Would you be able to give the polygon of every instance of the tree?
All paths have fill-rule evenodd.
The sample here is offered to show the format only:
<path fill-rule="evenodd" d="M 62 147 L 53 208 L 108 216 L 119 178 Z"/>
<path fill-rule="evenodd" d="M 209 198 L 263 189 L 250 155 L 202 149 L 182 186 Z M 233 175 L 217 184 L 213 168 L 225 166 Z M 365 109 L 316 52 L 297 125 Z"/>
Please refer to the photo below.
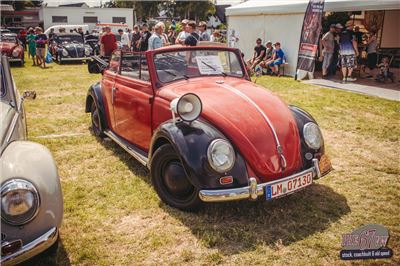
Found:
<path fill-rule="evenodd" d="M 18 11 L 21 10 L 25 9 L 27 7 L 39 7 L 43 4 L 43 0 L 30 0 L 22 1 L 16 0 L 13 0 L 9 1 L 0 1 L 1 4 L 4 4 L 13 6 L 14 10 Z"/>

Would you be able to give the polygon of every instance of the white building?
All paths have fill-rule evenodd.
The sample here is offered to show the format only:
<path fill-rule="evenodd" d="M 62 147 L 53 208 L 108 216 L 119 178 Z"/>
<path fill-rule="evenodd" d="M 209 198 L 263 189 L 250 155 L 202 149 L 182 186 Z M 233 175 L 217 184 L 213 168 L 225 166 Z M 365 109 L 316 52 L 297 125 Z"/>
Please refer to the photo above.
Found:
<path fill-rule="evenodd" d="M 251 0 L 228 8 L 227 7 L 226 12 L 228 27 L 229 31 L 233 29 L 240 34 L 240 36 L 237 47 L 241 49 L 245 55 L 246 60 L 252 57 L 256 39 L 261 38 L 264 44 L 267 40 L 275 41 L 279 41 L 284 52 L 289 65 L 285 68 L 285 74 L 294 75 L 296 71 L 296 67 L 299 45 L 299 40 L 306 8 L 309 0 Z M 380 47 L 387 47 L 400 48 L 400 37 L 398 29 L 400 14 L 400 6 L 398 0 L 359 0 L 355 1 L 347 0 L 325 0 L 325 12 L 332 12 L 367 11 L 385 10 L 384 23 L 381 40 Z"/>
<path fill-rule="evenodd" d="M 106 8 L 84 7 L 42 7 L 39 13 L 40 20 L 43 21 L 44 29 L 50 28 L 50 26 L 67 24 L 80 25 L 85 24 L 89 26 L 89 30 L 93 29 L 97 23 L 123 23 L 127 24 L 132 29 L 134 22 L 133 13 L 133 9 L 129 8 Z"/>

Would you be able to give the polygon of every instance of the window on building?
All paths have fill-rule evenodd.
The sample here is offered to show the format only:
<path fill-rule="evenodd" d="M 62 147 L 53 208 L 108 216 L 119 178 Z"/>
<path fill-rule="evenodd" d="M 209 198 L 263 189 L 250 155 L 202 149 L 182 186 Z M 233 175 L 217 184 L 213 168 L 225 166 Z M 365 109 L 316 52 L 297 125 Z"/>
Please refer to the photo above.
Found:
<path fill-rule="evenodd" d="M 83 23 L 97 23 L 98 21 L 98 17 L 96 16 L 84 16 L 83 19 Z"/>
<path fill-rule="evenodd" d="M 124 17 L 113 17 L 112 20 L 113 23 L 126 23 L 126 18 Z"/>
<path fill-rule="evenodd" d="M 52 22 L 55 23 L 68 23 L 68 17 L 66 16 L 52 16 Z"/>

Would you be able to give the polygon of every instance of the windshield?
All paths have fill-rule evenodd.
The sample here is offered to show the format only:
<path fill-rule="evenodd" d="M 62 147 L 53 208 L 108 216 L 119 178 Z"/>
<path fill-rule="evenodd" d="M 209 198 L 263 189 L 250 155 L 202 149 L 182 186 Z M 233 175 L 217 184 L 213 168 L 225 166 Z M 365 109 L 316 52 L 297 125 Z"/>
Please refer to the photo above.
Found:
<path fill-rule="evenodd" d="M 79 35 L 64 35 L 62 36 L 57 36 L 56 41 L 59 43 L 69 42 L 82 43 L 83 41 L 82 37 Z"/>
<path fill-rule="evenodd" d="M 163 83 L 167 83 L 175 80 L 193 78 L 191 77 L 210 76 L 220 75 L 225 76 L 243 77 L 243 72 L 241 64 L 237 54 L 231 51 L 221 50 L 189 50 L 185 51 L 178 51 L 161 53 L 154 56 L 154 63 L 159 81 Z"/>
<path fill-rule="evenodd" d="M 17 41 L 16 37 L 12 36 L 8 36 L 2 35 L 0 38 L 1 41 L 3 42 L 7 42 L 16 43 Z"/>

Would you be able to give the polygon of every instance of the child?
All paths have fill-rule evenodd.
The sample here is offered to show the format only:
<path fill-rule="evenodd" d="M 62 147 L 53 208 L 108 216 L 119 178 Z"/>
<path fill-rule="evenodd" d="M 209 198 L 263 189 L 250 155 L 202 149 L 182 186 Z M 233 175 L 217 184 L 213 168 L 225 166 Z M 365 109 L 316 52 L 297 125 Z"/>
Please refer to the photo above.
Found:
<path fill-rule="evenodd" d="M 376 66 L 380 69 L 380 73 L 377 75 L 376 80 L 376 81 L 381 82 L 386 82 L 387 78 L 389 78 L 393 83 L 394 81 L 394 76 L 393 72 L 390 72 L 389 66 L 389 64 L 390 66 L 388 57 L 384 57 L 383 59 L 382 57 L 381 63 L 378 65 Z"/>
<path fill-rule="evenodd" d="M 34 31 L 31 27 L 26 38 L 26 40 L 28 44 L 28 56 L 32 57 L 33 62 L 33 66 L 36 66 L 36 45 L 35 41 L 36 35 L 35 36 Z"/>

